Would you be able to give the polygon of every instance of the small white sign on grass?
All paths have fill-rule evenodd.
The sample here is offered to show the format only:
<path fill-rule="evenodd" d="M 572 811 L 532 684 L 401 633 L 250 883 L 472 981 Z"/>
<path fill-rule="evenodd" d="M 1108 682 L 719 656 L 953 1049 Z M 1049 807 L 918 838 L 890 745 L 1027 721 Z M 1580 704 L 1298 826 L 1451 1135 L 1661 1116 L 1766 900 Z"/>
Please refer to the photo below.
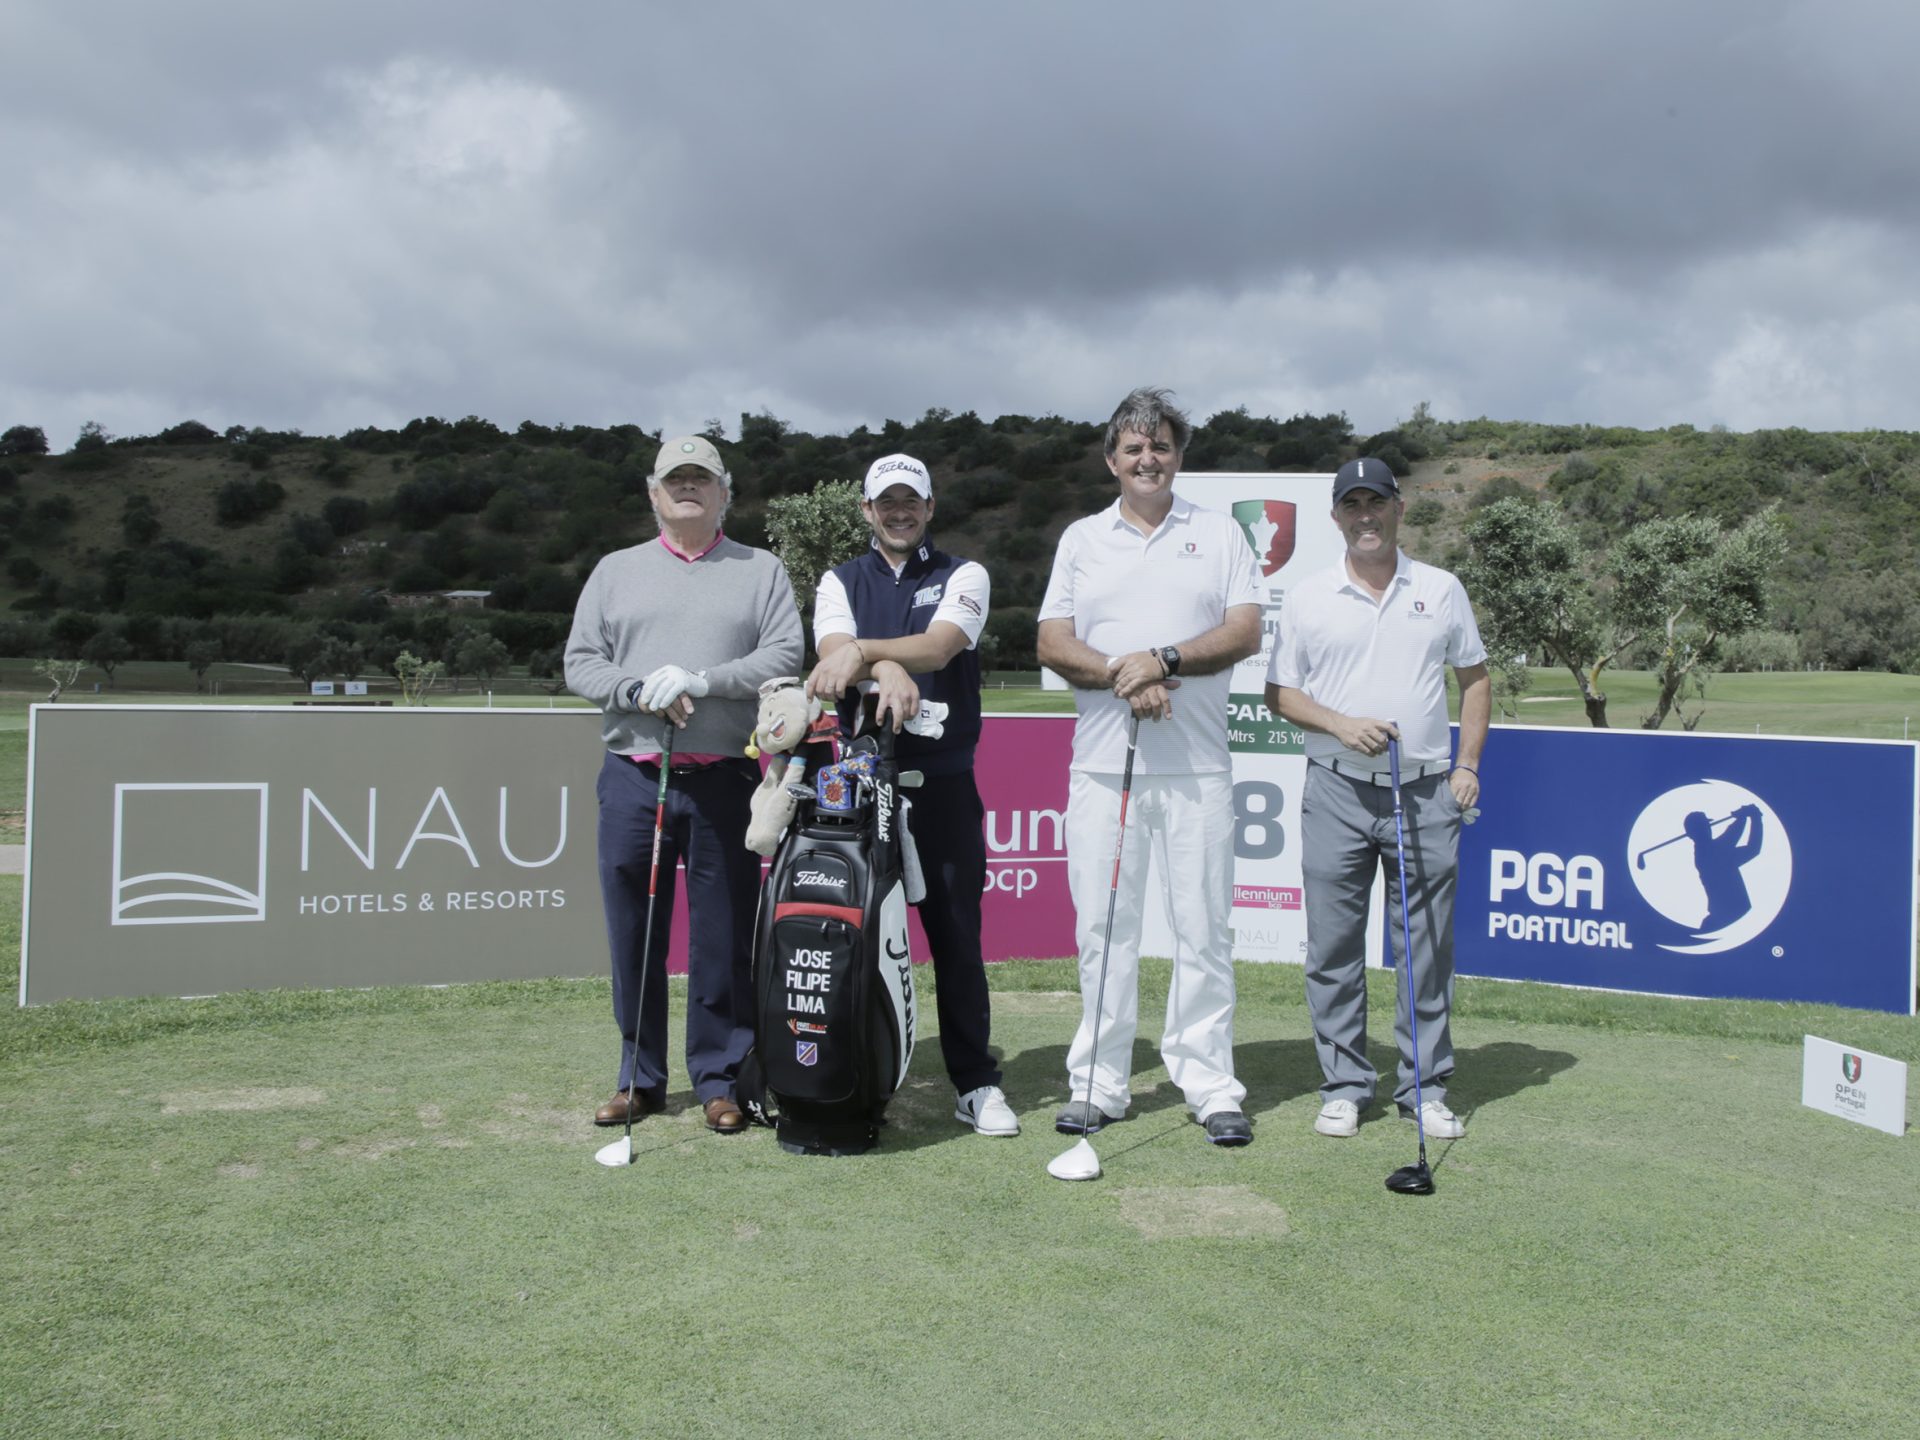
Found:
<path fill-rule="evenodd" d="M 1908 1066 L 1903 1062 L 1808 1035 L 1804 1035 L 1802 1105 L 1899 1136 L 1905 1131 Z"/>
<path fill-rule="evenodd" d="M 331 681 L 310 681 L 310 693 L 314 696 L 332 696 L 335 692 L 335 683 Z"/>

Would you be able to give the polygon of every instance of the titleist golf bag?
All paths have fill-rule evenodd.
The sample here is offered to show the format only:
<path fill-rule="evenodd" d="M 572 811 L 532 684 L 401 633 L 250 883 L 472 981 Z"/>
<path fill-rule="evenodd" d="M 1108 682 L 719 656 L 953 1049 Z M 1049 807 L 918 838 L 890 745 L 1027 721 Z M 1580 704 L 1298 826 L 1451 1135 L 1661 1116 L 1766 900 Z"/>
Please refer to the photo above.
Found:
<path fill-rule="evenodd" d="M 754 1062 L 767 1099 L 759 1118 L 772 1118 L 781 1148 L 796 1154 L 852 1155 L 873 1146 L 888 1102 L 905 1077 L 914 1043 L 916 998 L 908 947 L 905 819 L 889 732 L 857 738 L 842 761 L 818 768 L 773 859 L 756 920 L 754 975 L 757 1016 Z"/>

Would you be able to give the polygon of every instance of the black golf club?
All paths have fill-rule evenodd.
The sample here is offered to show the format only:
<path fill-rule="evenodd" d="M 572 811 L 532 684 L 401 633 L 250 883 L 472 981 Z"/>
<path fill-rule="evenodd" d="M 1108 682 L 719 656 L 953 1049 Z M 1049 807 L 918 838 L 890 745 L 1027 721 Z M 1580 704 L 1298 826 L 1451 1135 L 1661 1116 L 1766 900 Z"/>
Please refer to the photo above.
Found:
<path fill-rule="evenodd" d="M 1125 828 L 1140 720 L 1137 711 L 1131 718 L 1123 775 L 1114 864 L 1094 1013 L 1086 1092 L 1089 1125 L 1094 1107 L 1093 1092 L 1101 1019 L 1124 842 Z M 1083 1131 L 1081 1141 L 1048 1164 L 1048 1174 L 1060 1180 L 1094 1180 L 1102 1173 L 1097 1154 Z"/>
<path fill-rule="evenodd" d="M 636 1012 L 635 1067 L 629 1078 L 625 1131 L 623 1139 L 604 1146 L 596 1152 L 595 1159 L 604 1166 L 617 1168 L 631 1163 L 634 1157 L 631 1139 L 634 1113 L 637 1106 L 638 1077 L 637 1070 L 641 1027 L 644 1023 L 644 1004 L 654 929 L 654 916 L 665 813 L 672 763 L 675 727 L 669 715 L 665 725 L 664 749 L 659 764 L 659 781 L 653 833 L 646 926 L 643 942 Z"/>
<path fill-rule="evenodd" d="M 1390 738 L 1388 744 L 1393 808 L 1396 830 L 1396 848 L 1403 935 L 1403 959 L 1407 988 L 1416 1093 L 1414 1114 L 1419 1141 L 1418 1163 L 1394 1170 L 1385 1180 L 1386 1189 L 1400 1194 L 1429 1195 L 1434 1193 L 1435 1185 L 1427 1157 L 1422 1110 L 1423 1103 L 1417 1013 L 1417 995 L 1412 967 L 1409 895 L 1406 862 L 1406 839 L 1402 799 L 1398 738 Z"/>

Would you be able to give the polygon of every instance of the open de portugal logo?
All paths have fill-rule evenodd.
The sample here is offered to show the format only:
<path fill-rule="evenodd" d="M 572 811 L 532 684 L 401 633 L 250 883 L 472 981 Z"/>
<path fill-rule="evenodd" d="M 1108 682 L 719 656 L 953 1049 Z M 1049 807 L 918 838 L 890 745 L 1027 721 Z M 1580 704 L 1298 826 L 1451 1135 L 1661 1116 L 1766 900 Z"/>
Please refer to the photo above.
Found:
<path fill-rule="evenodd" d="M 1844 1078 L 1849 1084 L 1858 1082 L 1862 1073 L 1862 1062 L 1860 1056 L 1849 1053 L 1843 1053 L 1842 1060 L 1842 1070 Z"/>

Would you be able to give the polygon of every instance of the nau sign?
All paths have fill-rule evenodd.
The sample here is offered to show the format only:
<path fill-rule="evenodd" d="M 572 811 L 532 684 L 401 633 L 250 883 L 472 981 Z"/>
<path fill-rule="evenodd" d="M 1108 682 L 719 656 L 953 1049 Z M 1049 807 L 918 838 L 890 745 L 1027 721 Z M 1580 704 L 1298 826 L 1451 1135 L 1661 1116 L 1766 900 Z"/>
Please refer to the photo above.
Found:
<path fill-rule="evenodd" d="M 1463 830 L 1456 921 L 1457 968 L 1463 973 L 1682 995 L 1804 1000 L 1910 1013 L 1915 994 L 1915 747 L 1906 744 L 1500 728 L 1487 745 L 1482 821 Z"/>
<path fill-rule="evenodd" d="M 32 820 L 21 993 L 23 1003 L 112 994 L 195 994 L 261 986 L 420 983 L 603 972 L 605 944 L 595 857 L 598 717 L 585 711 L 308 710 L 273 707 L 60 707 L 34 707 L 30 772 Z"/>

